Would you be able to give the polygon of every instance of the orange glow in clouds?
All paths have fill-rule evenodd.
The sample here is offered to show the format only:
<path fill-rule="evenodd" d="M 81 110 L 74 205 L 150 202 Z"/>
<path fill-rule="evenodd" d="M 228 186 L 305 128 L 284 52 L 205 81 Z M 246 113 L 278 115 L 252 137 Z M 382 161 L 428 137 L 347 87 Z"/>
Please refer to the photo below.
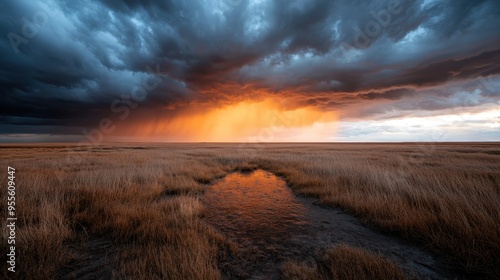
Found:
<path fill-rule="evenodd" d="M 247 101 L 208 110 L 192 110 L 176 116 L 159 119 L 138 125 L 133 128 L 132 134 L 141 137 L 165 137 L 165 140 L 211 142 L 209 141 L 225 142 L 248 141 L 270 142 L 277 141 L 322 141 L 329 137 L 335 136 L 335 125 L 337 118 L 337 114 L 333 112 L 325 112 L 309 107 L 286 110 L 269 99 L 261 101 Z"/>

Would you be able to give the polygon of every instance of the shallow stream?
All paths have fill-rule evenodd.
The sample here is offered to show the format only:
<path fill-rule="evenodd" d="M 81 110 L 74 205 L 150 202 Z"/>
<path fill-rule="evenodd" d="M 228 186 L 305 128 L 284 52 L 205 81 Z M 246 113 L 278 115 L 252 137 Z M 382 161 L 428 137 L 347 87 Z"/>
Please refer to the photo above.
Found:
<path fill-rule="evenodd" d="M 405 270 L 424 279 L 461 279 L 449 270 L 443 260 L 437 259 L 425 250 L 420 249 L 417 245 L 397 237 L 389 236 L 361 224 L 358 219 L 335 208 L 320 206 L 315 199 L 296 196 L 282 179 L 269 172 L 262 170 L 257 170 L 250 173 L 234 173 L 230 174 L 209 187 L 203 199 L 206 209 L 205 220 L 238 246 L 238 256 L 231 258 L 220 264 L 222 270 L 226 278 L 265 279 L 279 278 L 279 265 L 286 260 L 311 260 L 319 250 L 339 244 L 346 244 L 373 252 L 377 252 L 394 261 Z"/>

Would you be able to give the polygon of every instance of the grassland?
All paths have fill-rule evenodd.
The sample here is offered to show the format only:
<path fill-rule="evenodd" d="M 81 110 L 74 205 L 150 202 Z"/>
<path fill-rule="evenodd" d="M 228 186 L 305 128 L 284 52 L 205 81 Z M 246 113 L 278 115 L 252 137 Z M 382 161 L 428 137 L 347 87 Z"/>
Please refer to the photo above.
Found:
<path fill-rule="evenodd" d="M 122 279 L 219 279 L 221 275 L 217 261 L 235 250 L 229 241 L 202 220 L 204 209 L 200 199 L 207 184 L 233 171 L 262 168 L 282 176 L 297 193 L 317 197 L 324 204 L 342 208 L 361 218 L 366 224 L 414 241 L 470 271 L 486 275 L 491 278 L 500 277 L 500 148 L 500 144 L 483 143 L 447 144 L 409 144 L 150 144 L 108 144 L 95 147 L 76 147 L 64 145 L 5 145 L 0 147 L 1 165 L 6 170 L 2 176 L 2 184 L 6 183 L 7 165 L 16 168 L 18 226 L 17 243 L 20 255 L 16 278 L 45 279 L 78 277 L 82 273 L 91 273 L 103 277 Z M 285 262 L 281 268 L 283 278 L 298 279 L 312 275 L 346 277 L 371 271 L 370 277 L 387 278 L 386 269 L 390 265 L 391 275 L 399 279 L 403 273 L 380 257 L 360 249 L 341 246 L 328 250 L 319 258 L 326 265 L 322 272 L 316 264 Z M 5 260 L 0 276 L 8 277 Z M 7 252 L 7 242 L 1 242 L 1 252 Z M 7 204 L 5 190 L 0 197 L 3 205 Z M 0 217 L 6 217 L 5 206 L 0 208 Z M 2 241 L 6 238 L 6 231 L 2 231 Z M 101 248 L 97 244 L 110 244 Z"/>
<path fill-rule="evenodd" d="M 322 251 L 316 258 L 316 262 L 305 262 L 287 261 L 281 267 L 281 272 L 284 279 L 308 279 L 315 280 L 338 279 L 408 279 L 409 275 L 403 271 L 392 262 L 387 260 L 382 256 L 367 252 L 361 249 L 352 247 L 345 245 L 341 245 Z"/>

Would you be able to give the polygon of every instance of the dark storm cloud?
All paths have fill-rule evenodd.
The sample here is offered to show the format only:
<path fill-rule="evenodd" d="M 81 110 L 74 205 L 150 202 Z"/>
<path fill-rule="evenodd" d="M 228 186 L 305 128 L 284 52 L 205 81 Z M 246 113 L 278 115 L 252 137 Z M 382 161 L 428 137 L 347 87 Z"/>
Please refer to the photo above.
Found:
<path fill-rule="evenodd" d="M 413 89 L 396 89 L 392 90 L 389 90 L 381 93 L 379 92 L 371 92 L 360 94 L 358 96 L 365 99 L 373 99 L 371 100 L 378 99 L 386 99 L 395 100 L 400 99 L 404 96 L 411 96 L 413 92 L 414 93 L 417 91 Z"/>
<path fill-rule="evenodd" d="M 472 92 L 485 98 L 477 98 L 478 102 L 498 101 L 496 77 L 500 72 L 500 37 L 496 35 L 500 26 L 500 3 L 495 0 L 469 1 L 420 1 L 400 0 L 358 1 L 269 1 L 237 0 L 203 1 L 124 1 L 112 0 L 90 1 L 20 1 L 8 0 L 1 3 L 0 39 L 0 86 L 4 97 L 0 105 L 0 128 L 2 133 L 31 133 L 35 125 L 37 132 L 62 133 L 61 131 L 80 133 L 75 128 L 95 125 L 100 118 L 112 114 L 111 105 L 116 99 L 124 105 L 136 87 L 146 87 L 144 99 L 139 106 L 153 110 L 171 110 L 179 104 L 231 102 L 258 95 L 265 92 L 289 99 L 297 106 L 308 105 L 338 110 L 353 104 L 370 104 L 390 100 L 403 109 L 418 97 L 439 96 L 439 105 L 423 102 L 416 104 L 414 109 L 427 110 L 457 106 L 455 101 L 464 91 L 445 85 L 461 81 L 474 81 L 479 77 L 494 77 L 488 88 L 478 83 L 466 83 Z M 377 105 L 373 112 L 384 112 Z M 157 85 L 146 88 L 155 81 L 160 81 Z M 430 93 L 430 87 L 440 88 Z"/>

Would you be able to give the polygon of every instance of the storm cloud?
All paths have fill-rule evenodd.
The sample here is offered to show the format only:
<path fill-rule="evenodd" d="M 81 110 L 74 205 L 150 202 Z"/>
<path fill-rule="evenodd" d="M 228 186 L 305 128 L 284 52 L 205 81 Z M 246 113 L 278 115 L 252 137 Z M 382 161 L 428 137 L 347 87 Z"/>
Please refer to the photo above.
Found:
<path fill-rule="evenodd" d="M 145 1 L 133 0 L 69 1 L 20 1 L 8 0 L 1 3 L 0 32 L 0 86 L 3 98 L 0 104 L 0 133 L 5 134 L 45 134 L 78 135 L 84 128 L 96 126 L 103 117 L 124 118 L 133 113 L 134 105 L 146 113 L 136 117 L 141 119 L 153 115 L 169 116 L 183 113 L 192 104 L 208 107 L 216 107 L 252 99 L 271 97 L 285 101 L 287 108 L 310 106 L 322 111 L 336 111 L 343 119 L 383 119 L 415 114 L 432 114 L 437 111 L 499 104 L 500 98 L 500 2 L 495 0 L 456 0 L 302 1 L 215 0 L 207 1 Z M 121 110 L 127 103 L 131 111 Z"/>

